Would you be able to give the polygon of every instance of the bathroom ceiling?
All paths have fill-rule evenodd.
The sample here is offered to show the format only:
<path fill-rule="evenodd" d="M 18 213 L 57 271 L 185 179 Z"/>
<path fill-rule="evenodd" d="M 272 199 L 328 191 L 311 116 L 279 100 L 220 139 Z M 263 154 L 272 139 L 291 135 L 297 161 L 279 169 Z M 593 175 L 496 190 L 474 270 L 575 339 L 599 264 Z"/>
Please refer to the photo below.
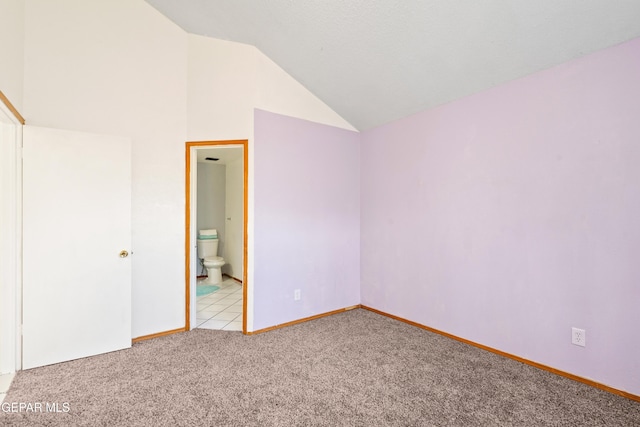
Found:
<path fill-rule="evenodd" d="M 365 130 L 468 95 L 640 36 L 640 1 L 634 0 L 308 0 L 301 1 L 284 0 L 146 0 L 187 32 L 254 45 L 359 130 Z"/>
<path fill-rule="evenodd" d="M 221 165 L 225 165 L 230 162 L 242 159 L 243 155 L 243 147 L 231 147 L 222 146 L 214 148 L 197 148 L 197 163 L 207 163 Z M 217 161 L 206 160 L 206 156 L 220 159 Z"/>

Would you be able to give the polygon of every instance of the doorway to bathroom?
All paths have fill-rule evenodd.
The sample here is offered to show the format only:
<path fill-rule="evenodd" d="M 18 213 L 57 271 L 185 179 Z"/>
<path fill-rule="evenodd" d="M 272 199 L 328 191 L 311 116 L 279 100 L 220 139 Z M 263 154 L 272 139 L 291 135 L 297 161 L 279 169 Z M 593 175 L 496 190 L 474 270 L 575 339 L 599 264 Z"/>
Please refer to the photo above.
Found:
<path fill-rule="evenodd" d="M 247 219 L 248 193 L 248 140 L 226 140 L 186 142 L 186 217 L 185 240 L 185 281 L 186 293 L 185 310 L 186 314 L 185 329 L 199 328 L 246 331 L 247 323 Z M 214 256 L 220 257 L 216 263 L 209 261 L 205 264 L 201 258 L 204 252 L 209 260 Z"/>

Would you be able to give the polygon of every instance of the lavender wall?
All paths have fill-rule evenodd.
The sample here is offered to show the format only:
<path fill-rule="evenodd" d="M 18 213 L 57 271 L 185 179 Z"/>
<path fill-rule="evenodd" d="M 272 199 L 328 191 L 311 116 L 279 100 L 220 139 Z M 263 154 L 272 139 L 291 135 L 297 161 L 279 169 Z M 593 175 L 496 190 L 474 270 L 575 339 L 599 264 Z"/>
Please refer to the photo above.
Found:
<path fill-rule="evenodd" d="M 255 227 L 254 249 L 255 253 L 254 276 L 254 330 L 358 304 L 360 300 L 360 212 L 359 133 L 288 117 L 255 109 L 254 117 Z M 301 289 L 301 300 L 294 301 L 294 289 Z"/>
<path fill-rule="evenodd" d="M 640 130 L 640 39 L 635 40 L 432 110 L 368 131 L 362 135 L 361 192 L 361 284 L 362 304 L 636 394 L 640 394 Z M 586 348 L 570 344 L 571 326 L 586 329 Z"/>

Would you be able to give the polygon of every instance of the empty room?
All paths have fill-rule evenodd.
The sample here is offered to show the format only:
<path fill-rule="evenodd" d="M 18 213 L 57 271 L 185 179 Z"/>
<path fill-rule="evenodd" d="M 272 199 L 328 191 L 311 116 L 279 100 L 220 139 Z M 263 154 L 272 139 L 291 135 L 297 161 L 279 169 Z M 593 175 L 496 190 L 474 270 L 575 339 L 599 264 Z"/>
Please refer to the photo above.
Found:
<path fill-rule="evenodd" d="M 336 1 L 118 0 L 0 0 L 0 425 L 519 425 L 640 425 L 640 225 L 640 1 L 527 1 L 362 0 Z"/>

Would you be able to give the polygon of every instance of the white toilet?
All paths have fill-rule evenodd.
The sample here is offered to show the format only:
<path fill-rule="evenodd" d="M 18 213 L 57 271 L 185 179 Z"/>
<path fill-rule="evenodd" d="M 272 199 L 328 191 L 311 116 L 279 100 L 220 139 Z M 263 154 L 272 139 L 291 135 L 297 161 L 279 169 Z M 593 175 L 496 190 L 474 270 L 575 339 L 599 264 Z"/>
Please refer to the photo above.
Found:
<path fill-rule="evenodd" d="M 203 260 L 203 264 L 207 271 L 208 278 L 204 280 L 205 283 L 212 284 L 217 284 L 222 282 L 222 277 L 221 268 L 225 263 L 223 258 L 218 256 L 217 255 L 219 241 L 217 238 L 213 239 L 209 238 L 205 239 L 197 238 L 197 245 L 198 257 Z"/>

